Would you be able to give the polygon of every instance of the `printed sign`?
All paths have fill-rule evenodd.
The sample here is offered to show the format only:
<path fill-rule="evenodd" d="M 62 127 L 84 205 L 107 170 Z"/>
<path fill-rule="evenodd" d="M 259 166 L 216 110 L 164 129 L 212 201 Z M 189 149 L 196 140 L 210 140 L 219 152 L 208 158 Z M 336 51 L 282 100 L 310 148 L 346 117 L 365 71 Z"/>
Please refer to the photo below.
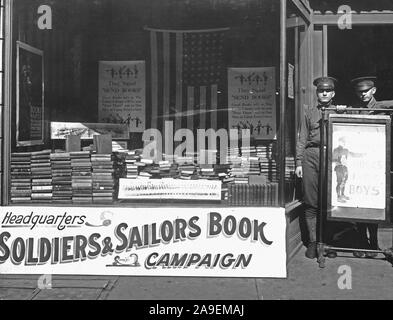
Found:
<path fill-rule="evenodd" d="M 237 128 L 239 132 L 243 129 L 249 129 L 251 136 L 257 139 L 276 139 L 276 106 L 275 83 L 275 71 L 274 67 L 268 67 L 264 68 L 228 68 L 228 86 L 229 128 Z"/>
<path fill-rule="evenodd" d="M 169 208 L 101 208 L 74 207 L 70 208 L 52 207 L 39 208 L 23 207 L 1 207 L 0 220 L 0 274 L 76 274 L 99 275 L 168 276 L 257 277 L 286 277 L 286 252 L 285 237 L 286 231 L 285 208 L 218 208 L 214 209 L 202 208 Z"/>
<path fill-rule="evenodd" d="M 386 221 L 386 213 L 389 209 L 389 163 L 390 155 L 387 146 L 390 146 L 390 120 L 389 116 L 353 115 L 330 115 L 329 157 L 328 170 L 329 174 L 328 185 L 329 194 L 328 199 L 329 215 L 333 218 L 359 220 Z"/>
<path fill-rule="evenodd" d="M 169 179 L 129 179 L 119 178 L 119 199 L 171 199 L 194 200 L 221 200 L 221 181 L 205 180 L 186 180 L 167 178 Z"/>
<path fill-rule="evenodd" d="M 17 146 L 30 146 L 43 144 L 44 140 L 44 62 L 43 51 L 19 41 L 17 41 L 17 45 L 16 84 L 16 140 Z"/>
<path fill-rule="evenodd" d="M 143 132 L 145 128 L 145 61 L 99 61 L 99 121 L 109 123 L 118 123 L 127 124 L 130 132 Z"/>
<path fill-rule="evenodd" d="M 332 186 L 333 190 L 332 205 L 334 206 L 384 209 L 385 207 L 386 152 L 385 148 L 386 144 L 386 133 L 385 126 L 381 125 L 373 125 L 361 126 L 363 125 L 333 124 L 333 137 Z"/>
<path fill-rule="evenodd" d="M 127 126 L 124 124 L 93 123 L 65 122 L 51 122 L 51 139 L 65 139 L 69 135 L 75 135 L 79 136 L 83 140 L 93 139 L 94 135 L 106 134 L 110 134 L 112 137 L 112 139 L 128 139 L 129 134 Z"/>

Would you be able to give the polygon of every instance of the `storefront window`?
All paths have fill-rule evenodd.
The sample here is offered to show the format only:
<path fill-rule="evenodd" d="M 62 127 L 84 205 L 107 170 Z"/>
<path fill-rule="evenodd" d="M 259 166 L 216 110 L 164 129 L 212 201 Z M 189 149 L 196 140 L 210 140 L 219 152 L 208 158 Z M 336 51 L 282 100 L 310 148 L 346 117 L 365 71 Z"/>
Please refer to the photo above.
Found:
<path fill-rule="evenodd" d="M 93 204 L 193 203 L 232 206 L 279 206 L 278 140 L 279 116 L 278 86 L 279 82 L 279 2 L 272 0 L 166 0 L 162 1 L 56 0 L 45 6 L 39 1 L 13 0 L 13 67 L 14 73 L 9 182 L 9 203 Z M 291 184 L 293 168 L 288 168 L 294 152 L 292 141 L 288 147 L 286 176 Z M 294 132 L 294 124 L 288 120 L 289 134 Z"/>

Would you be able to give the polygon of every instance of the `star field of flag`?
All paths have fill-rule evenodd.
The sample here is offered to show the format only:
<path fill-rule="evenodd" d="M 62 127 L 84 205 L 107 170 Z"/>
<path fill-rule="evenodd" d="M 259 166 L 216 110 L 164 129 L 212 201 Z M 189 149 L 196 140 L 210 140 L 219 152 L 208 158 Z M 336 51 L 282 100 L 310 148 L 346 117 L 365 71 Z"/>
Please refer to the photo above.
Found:
<path fill-rule="evenodd" d="M 190 86 L 196 86 L 207 85 L 220 82 L 223 74 L 223 48 L 224 34 L 221 32 L 203 32 L 199 33 L 183 33 L 183 85 Z"/>

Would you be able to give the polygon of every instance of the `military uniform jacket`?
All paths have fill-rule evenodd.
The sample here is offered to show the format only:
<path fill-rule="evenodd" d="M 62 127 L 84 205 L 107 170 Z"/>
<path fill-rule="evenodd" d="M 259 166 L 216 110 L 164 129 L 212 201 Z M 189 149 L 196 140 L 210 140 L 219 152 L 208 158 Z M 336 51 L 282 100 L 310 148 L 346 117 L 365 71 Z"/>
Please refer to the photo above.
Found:
<path fill-rule="evenodd" d="M 379 114 L 384 114 L 381 111 L 377 112 L 372 111 L 372 109 L 393 109 L 393 100 L 391 100 L 377 101 L 374 97 L 369 101 L 370 102 L 366 105 L 360 103 L 356 105 L 352 106 L 355 108 L 361 108 L 370 109 L 366 111 L 368 111 L 368 114 L 372 115 Z M 347 113 L 356 113 L 350 111 Z M 386 113 L 389 115 L 390 115 L 390 113 Z"/>
<path fill-rule="evenodd" d="M 321 106 L 315 106 L 311 107 L 307 106 L 304 111 L 304 116 L 301 122 L 299 137 L 296 148 L 296 166 L 301 166 L 304 157 L 304 153 L 305 149 L 312 147 L 319 148 L 320 144 L 320 128 L 322 120 L 322 115 Z M 334 107 L 332 104 L 326 107 Z M 326 112 L 327 114 L 333 112 Z"/>

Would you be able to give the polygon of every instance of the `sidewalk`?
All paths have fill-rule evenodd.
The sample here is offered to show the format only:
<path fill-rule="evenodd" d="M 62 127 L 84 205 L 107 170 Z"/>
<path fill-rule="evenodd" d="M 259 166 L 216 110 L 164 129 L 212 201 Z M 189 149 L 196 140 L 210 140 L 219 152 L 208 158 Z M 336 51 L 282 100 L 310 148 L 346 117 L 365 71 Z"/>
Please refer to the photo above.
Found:
<path fill-rule="evenodd" d="M 283 299 L 287 300 L 320 299 L 375 299 L 388 300 L 393 299 L 393 266 L 381 255 L 376 259 L 357 259 L 346 253 L 340 253 L 336 259 L 327 259 L 325 269 L 319 269 L 317 262 L 304 257 L 305 248 L 302 248 L 293 259 L 288 267 L 288 279 L 221 278 L 154 277 L 82 276 L 53 276 L 51 285 L 51 289 L 38 289 L 38 275 L 0 275 L 0 300 L 65 300 L 69 299 L 80 300 L 127 300 L 131 299 L 142 300 L 258 300 L 266 299 L 271 300 Z M 338 281 L 342 274 L 338 273 L 340 266 L 346 266 L 352 277 L 351 289 L 339 290 Z M 382 248 L 390 248 L 392 244 L 392 229 L 386 229 L 379 232 L 380 244 Z"/>

